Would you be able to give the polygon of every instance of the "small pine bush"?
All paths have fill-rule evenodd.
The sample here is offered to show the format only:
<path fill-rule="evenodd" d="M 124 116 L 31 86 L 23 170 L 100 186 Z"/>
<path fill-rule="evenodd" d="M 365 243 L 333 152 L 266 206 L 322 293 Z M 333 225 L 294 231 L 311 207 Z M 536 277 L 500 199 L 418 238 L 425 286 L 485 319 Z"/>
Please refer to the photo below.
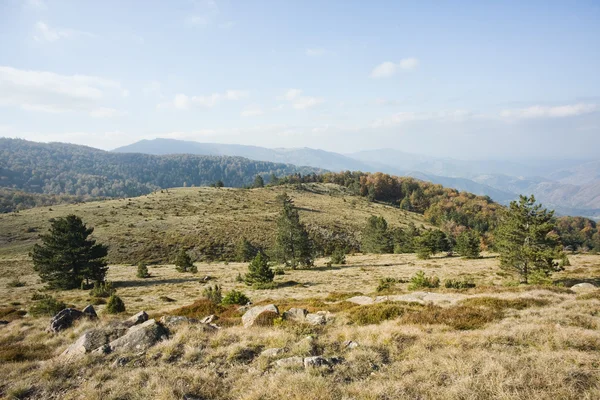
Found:
<path fill-rule="evenodd" d="M 203 296 L 210 301 L 215 304 L 220 304 L 222 301 L 222 291 L 220 286 L 218 285 L 214 285 L 216 286 L 209 286 L 205 288 L 203 292 Z"/>
<path fill-rule="evenodd" d="M 137 268 L 137 272 L 136 276 L 139 278 L 148 278 L 150 275 L 148 271 L 148 267 L 143 263 L 139 263 Z"/>
<path fill-rule="evenodd" d="M 43 316 L 53 316 L 68 306 L 65 303 L 54 298 L 48 295 L 42 295 L 30 309 L 29 312 L 32 316 L 36 317 Z"/>
<path fill-rule="evenodd" d="M 255 284 L 263 284 L 268 283 L 273 281 L 275 275 L 273 271 L 269 266 L 267 257 L 261 253 L 258 253 L 256 257 L 251 262 L 248 267 L 249 272 L 245 276 L 246 283 L 250 285 Z"/>
<path fill-rule="evenodd" d="M 96 282 L 94 283 L 94 287 L 90 292 L 90 296 L 94 297 L 98 297 L 105 298 L 112 296 L 116 291 L 112 286 L 112 283 L 108 281 L 104 282 Z"/>
<path fill-rule="evenodd" d="M 115 294 L 111 295 L 107 303 L 106 308 L 107 313 L 112 314 L 116 314 L 124 312 L 126 311 L 125 305 L 121 298 Z"/>
<path fill-rule="evenodd" d="M 184 249 L 181 249 L 178 255 L 177 256 L 175 263 L 176 267 L 176 270 L 180 272 L 188 272 L 188 271 L 192 272 L 191 270 L 194 266 L 190 257 Z"/>
<path fill-rule="evenodd" d="M 344 248 L 338 247 L 332 252 L 331 257 L 331 263 L 334 264 L 341 265 L 346 264 L 346 252 Z"/>
<path fill-rule="evenodd" d="M 421 288 L 435 288 L 439 287 L 440 282 L 439 278 L 435 276 L 427 277 L 423 271 L 418 271 L 410 280 L 408 287 L 409 290 L 413 290 Z"/>
<path fill-rule="evenodd" d="M 378 286 L 376 289 L 377 292 L 381 292 L 392 288 L 398 281 L 394 278 L 387 277 L 385 278 L 380 279 Z"/>
<path fill-rule="evenodd" d="M 235 290 L 231 290 L 223 299 L 221 303 L 221 304 L 226 305 L 245 305 L 249 303 L 250 299 L 242 292 Z"/>
<path fill-rule="evenodd" d="M 466 278 L 462 280 L 454 279 L 448 279 L 444 281 L 444 287 L 446 288 L 457 289 L 462 289 L 473 288 L 476 286 L 472 278 Z"/>

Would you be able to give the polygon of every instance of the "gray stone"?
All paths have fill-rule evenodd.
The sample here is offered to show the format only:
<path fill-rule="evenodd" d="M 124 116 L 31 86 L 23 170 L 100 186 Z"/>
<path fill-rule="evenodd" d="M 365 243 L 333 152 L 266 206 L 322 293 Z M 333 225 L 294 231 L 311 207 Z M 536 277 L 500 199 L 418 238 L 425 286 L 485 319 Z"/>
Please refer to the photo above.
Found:
<path fill-rule="evenodd" d="M 130 327 L 140 324 L 144 323 L 144 322 L 148 321 L 148 315 L 145 311 L 141 311 L 124 321 L 123 324 Z"/>
<path fill-rule="evenodd" d="M 327 321 L 325 315 L 315 313 L 311 313 L 306 315 L 306 322 L 310 324 L 311 325 L 325 325 Z"/>
<path fill-rule="evenodd" d="M 67 308 L 62 310 L 53 317 L 50 323 L 49 331 L 54 332 L 58 332 L 62 330 L 66 329 L 72 326 L 73 322 L 83 316 L 83 312 L 71 308 Z"/>
<path fill-rule="evenodd" d="M 70 359 L 85 354 L 109 344 L 112 341 L 117 339 L 125 334 L 129 330 L 125 327 L 121 326 L 115 326 L 107 328 L 93 329 L 86 331 L 83 335 L 79 337 L 77 341 L 70 345 L 60 356 L 61 358 Z"/>
<path fill-rule="evenodd" d="M 279 312 L 277 307 L 272 304 L 268 304 L 270 305 L 251 307 L 242 317 L 242 321 L 245 328 L 248 328 L 254 326 L 267 326 L 272 325 L 272 321 L 279 316 Z"/>
<path fill-rule="evenodd" d="M 287 368 L 300 368 L 304 366 L 304 360 L 302 357 L 294 356 L 296 357 L 291 357 L 282 359 L 275 362 L 276 367 Z"/>
<path fill-rule="evenodd" d="M 355 304 L 362 305 L 370 305 L 375 303 L 374 299 L 370 297 L 366 296 L 355 296 L 345 300 L 347 301 Z"/>
<path fill-rule="evenodd" d="M 286 352 L 284 348 L 270 348 L 261 352 L 261 356 L 269 358 L 276 357 Z"/>
<path fill-rule="evenodd" d="M 201 323 L 206 324 L 211 324 L 218 320 L 218 317 L 215 315 L 210 315 L 200 320 Z"/>
<path fill-rule="evenodd" d="M 151 347 L 159 341 L 167 337 L 168 331 L 163 326 L 159 324 L 153 319 L 151 319 L 139 325 L 136 325 L 128 329 L 126 334 L 113 341 L 109 344 L 111 352 L 123 350 L 124 351 L 143 351 Z"/>
<path fill-rule="evenodd" d="M 185 324 L 190 324 L 197 323 L 200 321 L 199 320 L 182 316 L 178 316 L 167 315 L 160 317 L 160 322 L 164 325 L 170 328 L 178 325 Z"/>
<path fill-rule="evenodd" d="M 299 308 L 292 308 L 287 311 L 283 313 L 284 318 L 287 320 L 298 322 L 304 322 L 308 313 L 309 312 L 305 309 Z"/>
<path fill-rule="evenodd" d="M 326 366 L 330 367 L 330 362 L 326 358 L 319 356 L 315 356 L 313 357 L 308 357 L 304 358 L 303 363 L 305 368 L 310 368 Z"/>
<path fill-rule="evenodd" d="M 359 347 L 359 345 L 357 342 L 349 340 L 343 342 L 343 345 L 345 348 L 352 349 Z"/>
<path fill-rule="evenodd" d="M 595 290 L 596 288 L 596 286 L 590 283 L 585 282 L 583 283 L 579 283 L 572 286 L 571 289 L 572 290 L 576 292 L 581 292 Z"/>
<path fill-rule="evenodd" d="M 91 305 L 87 305 L 82 311 L 83 314 L 90 319 L 94 319 L 93 320 L 98 318 L 97 314 L 93 306 Z"/>
<path fill-rule="evenodd" d="M 112 366 L 113 368 L 118 367 L 122 367 L 126 365 L 126 364 L 130 362 L 130 358 L 128 357 L 118 357 L 112 364 Z"/>

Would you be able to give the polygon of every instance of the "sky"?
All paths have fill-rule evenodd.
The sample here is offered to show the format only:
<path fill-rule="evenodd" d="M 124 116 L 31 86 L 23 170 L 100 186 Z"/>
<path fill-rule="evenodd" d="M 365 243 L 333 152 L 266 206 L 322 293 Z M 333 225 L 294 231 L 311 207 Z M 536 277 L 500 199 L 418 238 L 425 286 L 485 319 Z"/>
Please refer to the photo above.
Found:
<path fill-rule="evenodd" d="M 185 0 L 171 1 L 0 0 L 0 137 L 16 137 L 45 142 L 54 141 L 82 144 L 108 150 L 143 139 L 170 138 L 207 142 L 247 144 L 269 147 L 310 147 L 345 153 L 382 148 L 392 148 L 414 153 L 466 159 L 597 158 L 600 141 L 600 2 L 596 1 L 332 1 L 252 1 Z"/>

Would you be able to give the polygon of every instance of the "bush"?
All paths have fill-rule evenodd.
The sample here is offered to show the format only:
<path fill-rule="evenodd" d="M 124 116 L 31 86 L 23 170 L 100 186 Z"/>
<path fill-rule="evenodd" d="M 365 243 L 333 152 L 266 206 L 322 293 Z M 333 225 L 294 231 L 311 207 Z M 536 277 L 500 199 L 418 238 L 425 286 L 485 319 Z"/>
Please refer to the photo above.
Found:
<path fill-rule="evenodd" d="M 256 257 L 251 262 L 248 267 L 249 272 L 246 274 L 245 279 L 246 283 L 250 285 L 254 284 L 267 283 L 272 282 L 274 277 L 274 273 L 268 265 L 268 260 L 266 256 L 259 252 Z"/>
<path fill-rule="evenodd" d="M 348 310 L 348 314 L 350 321 L 358 325 L 378 324 L 386 320 L 393 319 L 402 316 L 408 311 L 412 311 L 420 309 L 422 306 L 415 304 L 402 304 L 387 302 L 368 305 L 358 306 Z"/>
<path fill-rule="evenodd" d="M 409 313 L 402 318 L 402 323 L 407 323 L 423 325 L 424 324 L 444 324 L 452 327 L 458 330 L 468 330 L 481 328 L 488 323 L 503 318 L 503 311 L 460 305 L 458 306 L 444 308 L 437 306 L 429 306 L 416 313 Z"/>
<path fill-rule="evenodd" d="M 222 301 L 222 291 L 220 286 L 218 285 L 214 285 L 216 286 L 210 286 L 206 287 L 203 291 L 203 296 L 210 301 L 215 304 L 220 304 Z"/>
<path fill-rule="evenodd" d="M 53 316 L 68 306 L 65 303 L 54 298 L 48 295 L 44 295 L 33 305 L 31 307 L 29 311 L 30 314 L 35 317 L 44 316 Z"/>
<path fill-rule="evenodd" d="M 245 305 L 249 303 L 250 299 L 242 292 L 236 290 L 232 290 L 222 299 L 221 304 L 226 305 Z"/>
<path fill-rule="evenodd" d="M 192 269 L 195 268 L 190 257 L 184 249 L 181 249 L 177 257 L 175 262 L 176 268 L 177 271 L 182 272 L 194 272 Z M 196 271 L 194 271 L 197 272 L 197 268 Z"/>
<path fill-rule="evenodd" d="M 462 289 L 473 288 L 476 286 L 472 278 L 464 278 L 463 280 L 455 279 L 448 279 L 444 281 L 444 287 L 446 288 L 457 289 Z"/>
<path fill-rule="evenodd" d="M 332 252 L 331 257 L 331 263 L 341 265 L 346 264 L 346 252 L 344 248 L 338 247 Z"/>
<path fill-rule="evenodd" d="M 398 281 L 394 278 L 387 277 L 379 280 L 379 283 L 377 288 L 376 289 L 377 292 L 382 292 L 386 290 L 392 289 L 394 286 Z"/>
<path fill-rule="evenodd" d="M 90 296 L 95 297 L 106 298 L 112 296 L 117 291 L 112 287 L 112 283 L 108 281 L 104 282 L 96 282 L 94 283 L 94 287 L 90 292 Z"/>
<path fill-rule="evenodd" d="M 126 311 L 125 305 L 121 298 L 116 295 L 112 294 L 114 295 L 111 295 L 107 303 L 106 308 L 107 313 L 112 314 L 116 314 L 124 312 Z"/>
<path fill-rule="evenodd" d="M 147 266 L 143 263 L 139 263 L 137 267 L 137 272 L 136 276 L 139 278 L 146 278 L 150 277 Z"/>
<path fill-rule="evenodd" d="M 423 271 L 418 271 L 410 280 L 408 287 L 409 290 L 413 290 L 421 288 L 435 288 L 439 287 L 440 279 L 437 276 L 427 277 Z"/>
<path fill-rule="evenodd" d="M 277 267 L 273 269 L 274 274 L 277 275 L 285 275 L 285 270 L 281 267 Z"/>
<path fill-rule="evenodd" d="M 550 277 L 548 272 L 543 270 L 535 270 L 529 274 L 528 282 L 527 283 L 534 285 L 550 285 L 552 284 L 552 280 Z"/>

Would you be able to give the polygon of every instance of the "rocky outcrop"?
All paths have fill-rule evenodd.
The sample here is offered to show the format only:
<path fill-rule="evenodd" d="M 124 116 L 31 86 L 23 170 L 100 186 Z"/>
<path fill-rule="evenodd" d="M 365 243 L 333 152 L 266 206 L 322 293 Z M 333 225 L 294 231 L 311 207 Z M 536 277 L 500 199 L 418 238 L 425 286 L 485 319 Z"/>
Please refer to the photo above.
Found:
<path fill-rule="evenodd" d="M 124 335 L 128 331 L 127 327 L 115 325 L 115 326 L 104 328 L 92 329 L 87 331 L 75 342 L 66 349 L 60 356 L 61 358 L 68 359 L 89 353 L 106 345 Z"/>
<path fill-rule="evenodd" d="M 182 316 L 170 316 L 169 315 L 161 317 L 160 322 L 163 325 L 168 328 L 173 329 L 184 324 L 189 324 L 198 327 L 207 332 L 212 332 L 216 331 L 220 329 L 216 324 L 202 322 L 208 318 L 206 317 L 202 320 L 195 319 Z"/>
<path fill-rule="evenodd" d="M 242 317 L 243 327 L 248 328 L 255 326 L 271 326 L 275 318 L 279 317 L 279 310 L 274 304 L 270 304 L 265 306 L 258 306 L 250 308 Z"/>
<path fill-rule="evenodd" d="M 596 286 L 590 283 L 585 282 L 583 283 L 579 283 L 572 286 L 571 289 L 572 290 L 575 292 L 582 292 L 591 291 L 596 289 Z"/>
<path fill-rule="evenodd" d="M 304 365 L 304 359 L 301 357 L 296 356 L 294 357 L 290 357 L 278 360 L 275 363 L 276 366 L 282 368 L 302 368 Z"/>
<path fill-rule="evenodd" d="M 261 354 L 260 354 L 262 357 L 273 358 L 285 353 L 285 349 L 283 348 L 270 348 L 261 352 Z"/>
<path fill-rule="evenodd" d="M 82 311 L 83 314 L 88 318 L 94 320 L 98 318 L 97 314 L 93 306 L 91 305 L 87 305 Z"/>
<path fill-rule="evenodd" d="M 292 308 L 287 311 L 283 313 L 283 317 L 287 320 L 288 320 L 296 322 L 304 322 L 308 313 L 309 312 L 305 309 L 301 308 Z"/>
<path fill-rule="evenodd" d="M 129 328 L 126 334 L 109 343 L 108 348 L 109 352 L 120 351 L 144 351 L 151 347 L 159 341 L 164 339 L 167 337 L 168 333 L 167 329 L 158 323 L 153 318 L 142 323 Z"/>
<path fill-rule="evenodd" d="M 74 321 L 78 320 L 84 315 L 81 311 L 71 308 L 67 308 L 62 310 L 58 313 L 51 319 L 50 324 L 48 330 L 55 333 L 71 327 Z"/>
<path fill-rule="evenodd" d="M 123 320 L 123 325 L 130 327 L 146 322 L 149 318 L 148 314 L 144 311 L 141 311 L 136 314 L 124 321 Z"/>

